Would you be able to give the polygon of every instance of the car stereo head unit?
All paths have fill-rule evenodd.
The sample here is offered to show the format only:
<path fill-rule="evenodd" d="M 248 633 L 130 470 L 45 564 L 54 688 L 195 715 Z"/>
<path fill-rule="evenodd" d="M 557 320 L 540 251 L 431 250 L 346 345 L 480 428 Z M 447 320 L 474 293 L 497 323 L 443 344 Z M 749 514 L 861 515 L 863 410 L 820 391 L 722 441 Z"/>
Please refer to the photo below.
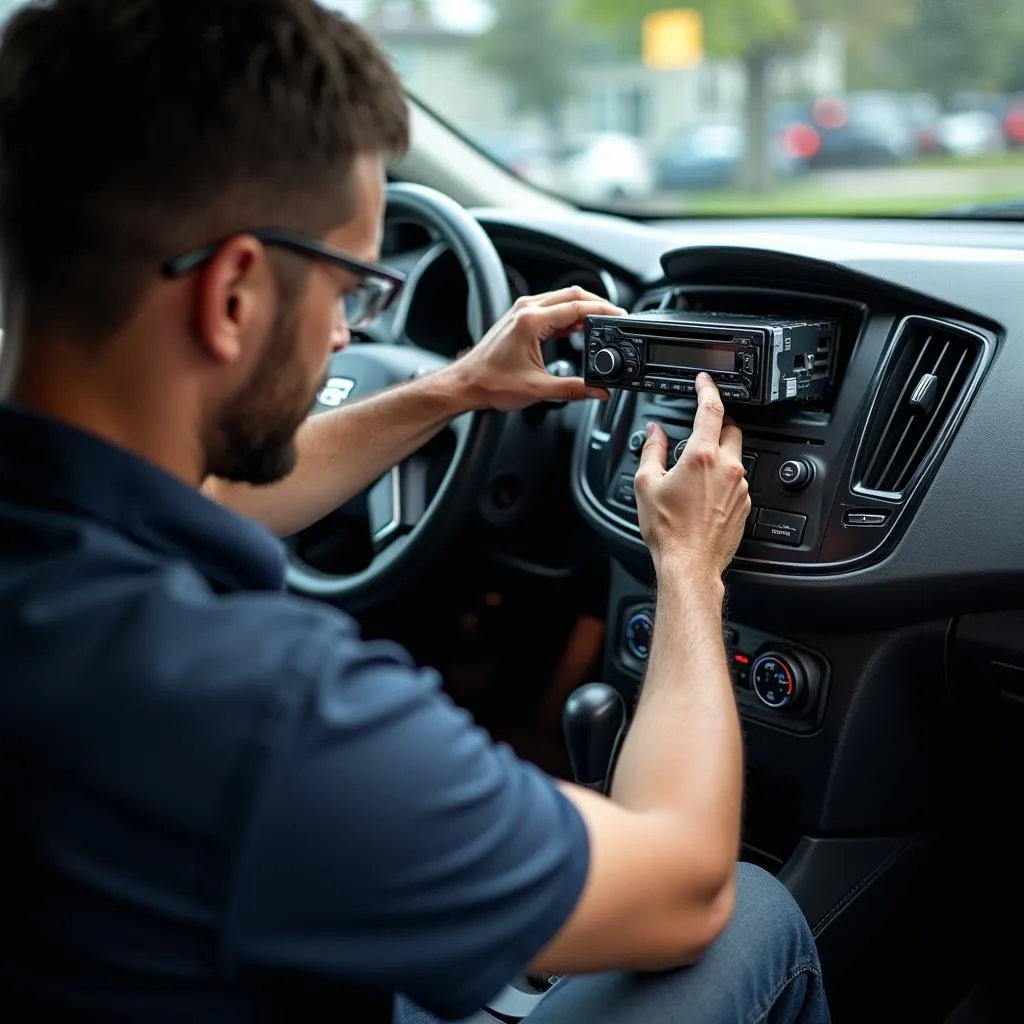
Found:
<path fill-rule="evenodd" d="M 822 398 L 829 384 L 839 328 L 837 321 L 765 318 L 752 316 L 664 311 L 624 316 L 587 316 L 584 328 L 585 363 L 584 380 L 591 385 L 683 396 L 694 396 L 696 374 L 705 371 L 715 380 L 724 401 L 765 405 L 785 400 Z"/>

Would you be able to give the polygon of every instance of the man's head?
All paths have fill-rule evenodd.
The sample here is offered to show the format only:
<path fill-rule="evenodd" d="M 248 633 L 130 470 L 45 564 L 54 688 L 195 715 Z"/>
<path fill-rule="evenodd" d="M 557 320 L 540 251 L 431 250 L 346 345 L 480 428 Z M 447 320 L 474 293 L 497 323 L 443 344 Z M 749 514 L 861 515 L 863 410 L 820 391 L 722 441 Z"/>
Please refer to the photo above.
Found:
<path fill-rule="evenodd" d="M 337 317 L 339 295 L 359 283 L 359 275 L 285 246 L 266 243 L 251 232 L 274 227 L 326 242 L 366 261 L 377 256 L 383 200 L 383 156 L 403 152 L 408 143 L 408 112 L 398 78 L 375 44 L 354 24 L 310 0 L 38 0 L 9 21 L 0 48 L 0 245 L 7 345 L 16 344 L 24 376 L 40 365 L 59 377 L 62 362 L 105 369 L 104 387 L 130 405 L 131 375 L 162 374 L 164 390 L 191 408 L 199 471 L 257 483 L 279 478 L 292 468 L 294 433 L 314 400 L 333 341 L 345 332 Z M 184 273 L 167 274 L 168 260 L 213 244 L 211 254 Z M 134 387 L 152 404 L 145 380 L 134 380 Z"/>

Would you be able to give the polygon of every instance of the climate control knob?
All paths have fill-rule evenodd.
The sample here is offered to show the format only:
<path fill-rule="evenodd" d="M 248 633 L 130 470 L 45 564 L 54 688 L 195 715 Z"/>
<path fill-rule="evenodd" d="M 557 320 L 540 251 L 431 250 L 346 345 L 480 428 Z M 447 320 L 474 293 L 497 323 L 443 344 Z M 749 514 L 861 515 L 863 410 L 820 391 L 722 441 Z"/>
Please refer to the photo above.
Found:
<path fill-rule="evenodd" d="M 609 378 L 616 376 L 621 371 L 623 364 L 623 357 L 617 348 L 606 347 L 599 350 L 593 357 L 593 366 L 596 373 L 602 377 Z"/>
<path fill-rule="evenodd" d="M 807 695 L 808 683 L 807 673 L 799 656 L 770 650 L 756 658 L 750 669 L 750 679 L 754 693 L 763 704 L 775 710 L 790 710 L 798 708 Z"/>
<path fill-rule="evenodd" d="M 650 609 L 645 608 L 633 612 L 628 618 L 625 628 L 625 641 L 628 651 L 636 658 L 641 661 L 646 661 L 649 655 L 653 636 L 653 615 Z"/>

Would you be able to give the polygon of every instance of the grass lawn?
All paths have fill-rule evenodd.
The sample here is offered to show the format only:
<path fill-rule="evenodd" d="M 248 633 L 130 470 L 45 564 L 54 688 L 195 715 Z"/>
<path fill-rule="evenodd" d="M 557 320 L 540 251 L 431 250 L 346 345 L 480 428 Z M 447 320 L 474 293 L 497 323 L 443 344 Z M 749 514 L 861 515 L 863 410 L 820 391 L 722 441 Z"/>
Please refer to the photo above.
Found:
<path fill-rule="evenodd" d="M 723 215 L 754 216 L 817 215 L 823 216 L 862 215 L 890 215 L 897 216 L 927 214 L 970 203 L 999 201 L 1024 197 L 1024 178 L 1020 187 L 1001 189 L 980 194 L 975 190 L 943 196 L 889 196 L 873 194 L 838 194 L 828 191 L 794 186 L 763 196 L 751 196 L 740 193 L 714 192 L 689 197 L 679 203 L 679 213 L 694 216 L 718 216 Z"/>
<path fill-rule="evenodd" d="M 1024 149 L 968 160 L 948 157 L 926 158 L 898 168 L 850 170 L 809 174 L 793 182 L 782 185 L 767 195 L 753 195 L 734 190 L 719 190 L 681 195 L 672 198 L 680 213 L 691 215 L 753 215 L 757 216 L 806 215 L 910 215 L 925 214 L 965 204 L 1024 198 Z"/>

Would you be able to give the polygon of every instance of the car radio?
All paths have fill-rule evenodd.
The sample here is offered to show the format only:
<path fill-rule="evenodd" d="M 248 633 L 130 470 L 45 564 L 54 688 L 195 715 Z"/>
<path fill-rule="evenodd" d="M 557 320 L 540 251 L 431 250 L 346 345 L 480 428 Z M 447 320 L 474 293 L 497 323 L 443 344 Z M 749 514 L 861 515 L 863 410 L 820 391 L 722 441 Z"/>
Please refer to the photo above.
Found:
<path fill-rule="evenodd" d="M 820 398 L 828 387 L 839 328 L 838 321 L 770 318 L 740 315 L 664 311 L 624 316 L 587 316 L 584 325 L 585 366 L 584 377 L 586 384 L 683 396 L 695 394 L 695 376 L 704 370 L 714 379 L 724 400 L 765 406 L 783 400 Z"/>

